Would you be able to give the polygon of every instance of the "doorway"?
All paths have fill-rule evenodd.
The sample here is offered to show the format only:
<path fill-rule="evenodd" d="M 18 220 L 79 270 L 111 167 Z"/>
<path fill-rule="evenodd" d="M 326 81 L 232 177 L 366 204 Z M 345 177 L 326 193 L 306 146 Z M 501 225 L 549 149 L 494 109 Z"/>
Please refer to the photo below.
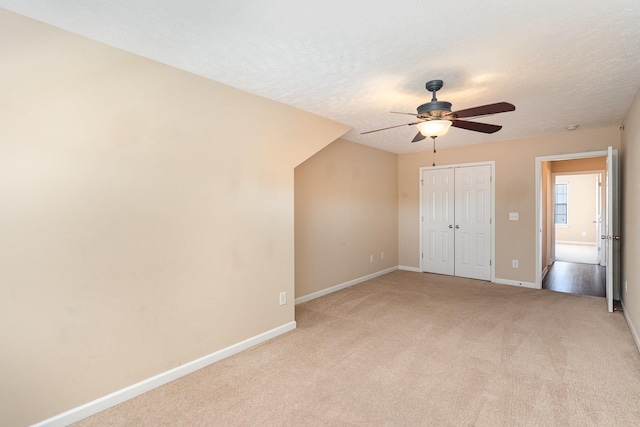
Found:
<path fill-rule="evenodd" d="M 604 198 L 602 182 L 604 171 L 592 172 L 588 171 L 576 173 L 554 173 L 554 169 L 568 168 L 582 168 L 582 162 L 570 161 L 551 161 L 552 178 L 550 188 L 552 193 L 553 221 L 552 240 L 554 260 L 566 262 L 586 264 L 604 264 L 603 254 L 601 250 L 600 227 L 602 223 L 603 202 Z M 559 162 L 572 162 L 569 166 Z M 589 166 L 593 165 L 594 161 L 590 161 Z"/>
<path fill-rule="evenodd" d="M 602 222 L 604 191 L 602 184 L 604 172 L 579 171 L 584 167 L 592 167 L 595 161 L 606 162 L 604 158 L 597 158 L 588 162 L 571 160 L 551 162 L 552 178 L 550 182 L 550 190 L 553 194 L 551 198 L 553 214 L 550 218 L 552 223 L 551 244 L 553 261 L 543 279 L 542 288 L 559 292 L 602 297 L 606 297 L 606 268 L 601 257 L 600 230 Z M 576 169 L 572 173 L 563 172 L 553 173 L 559 170 Z"/>
<path fill-rule="evenodd" d="M 612 302 L 616 295 L 613 277 L 617 255 L 610 250 L 616 246 L 610 244 L 609 240 L 603 240 L 596 243 L 600 248 L 597 265 L 558 260 L 556 252 L 556 213 L 566 214 L 562 207 L 556 212 L 555 175 L 600 174 L 600 179 L 597 190 L 593 190 L 600 199 L 598 206 L 601 212 L 593 217 L 594 210 L 589 209 L 592 223 L 596 233 L 596 238 L 609 239 L 609 235 L 616 235 L 617 219 L 616 209 L 617 177 L 617 151 L 610 147 L 608 151 L 581 153 L 536 158 L 536 222 L 539 227 L 537 239 L 536 282 L 538 286 L 563 292 L 580 293 L 584 294 L 602 296 L 602 289 L 604 285 L 607 307 L 612 312 Z M 579 230 L 578 241 L 583 238 L 582 233 L 590 230 Z"/>

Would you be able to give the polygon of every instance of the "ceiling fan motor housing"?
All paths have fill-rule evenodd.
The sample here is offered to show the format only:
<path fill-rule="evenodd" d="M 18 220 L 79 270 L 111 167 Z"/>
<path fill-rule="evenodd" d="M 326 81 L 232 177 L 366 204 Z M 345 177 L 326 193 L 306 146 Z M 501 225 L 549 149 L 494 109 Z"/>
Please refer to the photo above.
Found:
<path fill-rule="evenodd" d="M 441 118 L 446 114 L 451 113 L 451 108 L 452 104 L 448 102 L 444 101 L 432 101 L 421 105 L 417 108 L 418 118 L 427 119 Z"/>

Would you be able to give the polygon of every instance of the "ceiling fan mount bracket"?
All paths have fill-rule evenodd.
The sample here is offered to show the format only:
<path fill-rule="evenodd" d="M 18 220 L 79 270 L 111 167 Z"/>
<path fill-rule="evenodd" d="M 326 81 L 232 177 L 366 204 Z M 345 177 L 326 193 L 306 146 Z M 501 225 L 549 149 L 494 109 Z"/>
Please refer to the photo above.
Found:
<path fill-rule="evenodd" d="M 443 85 L 443 81 L 441 80 L 432 80 L 427 82 L 425 86 L 428 91 L 431 92 L 435 92 L 441 89 Z"/>

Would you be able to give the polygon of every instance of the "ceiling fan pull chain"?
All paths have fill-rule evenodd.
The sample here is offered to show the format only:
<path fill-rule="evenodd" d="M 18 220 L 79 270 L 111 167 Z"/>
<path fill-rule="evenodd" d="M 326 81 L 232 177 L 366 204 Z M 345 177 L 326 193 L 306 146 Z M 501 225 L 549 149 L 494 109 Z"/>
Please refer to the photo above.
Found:
<path fill-rule="evenodd" d="M 433 164 L 434 168 L 436 166 L 435 162 L 436 146 L 435 142 L 436 140 L 436 136 L 432 136 L 433 144 Z"/>

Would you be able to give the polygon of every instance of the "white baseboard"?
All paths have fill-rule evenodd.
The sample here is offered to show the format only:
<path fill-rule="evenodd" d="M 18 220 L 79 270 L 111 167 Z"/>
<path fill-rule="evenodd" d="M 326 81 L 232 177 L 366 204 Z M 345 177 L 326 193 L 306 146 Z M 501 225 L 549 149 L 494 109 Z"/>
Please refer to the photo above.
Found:
<path fill-rule="evenodd" d="M 529 288 L 534 289 L 541 289 L 534 283 L 530 282 L 518 281 L 506 279 L 500 279 L 496 278 L 493 282 L 499 284 L 514 286 Z"/>
<path fill-rule="evenodd" d="M 594 246 L 596 246 L 596 242 L 592 242 L 576 241 L 564 241 L 556 240 L 555 242 L 559 244 L 581 245 Z"/>
<path fill-rule="evenodd" d="M 230 346 L 147 379 L 70 410 L 35 424 L 31 427 L 63 427 L 83 419 L 163 385 L 226 358 L 231 356 L 290 331 L 296 329 L 296 322 L 292 321 L 285 324 Z"/>
<path fill-rule="evenodd" d="M 394 266 L 368 275 L 345 282 L 341 284 L 330 287 L 295 299 L 295 305 L 299 304 L 318 298 L 343 289 L 347 288 L 356 284 L 369 280 L 394 271 L 398 270 L 398 266 Z"/>
<path fill-rule="evenodd" d="M 637 331 L 629 316 L 628 315 L 627 310 L 624 304 L 624 301 L 621 301 L 624 317 L 627 323 L 631 333 L 639 352 L 640 352 L 640 336 L 639 336 Z"/>
<path fill-rule="evenodd" d="M 404 266 L 400 265 L 398 268 L 398 269 L 403 271 L 418 272 L 418 273 L 423 272 L 419 269 L 421 268 L 416 267 Z"/>

